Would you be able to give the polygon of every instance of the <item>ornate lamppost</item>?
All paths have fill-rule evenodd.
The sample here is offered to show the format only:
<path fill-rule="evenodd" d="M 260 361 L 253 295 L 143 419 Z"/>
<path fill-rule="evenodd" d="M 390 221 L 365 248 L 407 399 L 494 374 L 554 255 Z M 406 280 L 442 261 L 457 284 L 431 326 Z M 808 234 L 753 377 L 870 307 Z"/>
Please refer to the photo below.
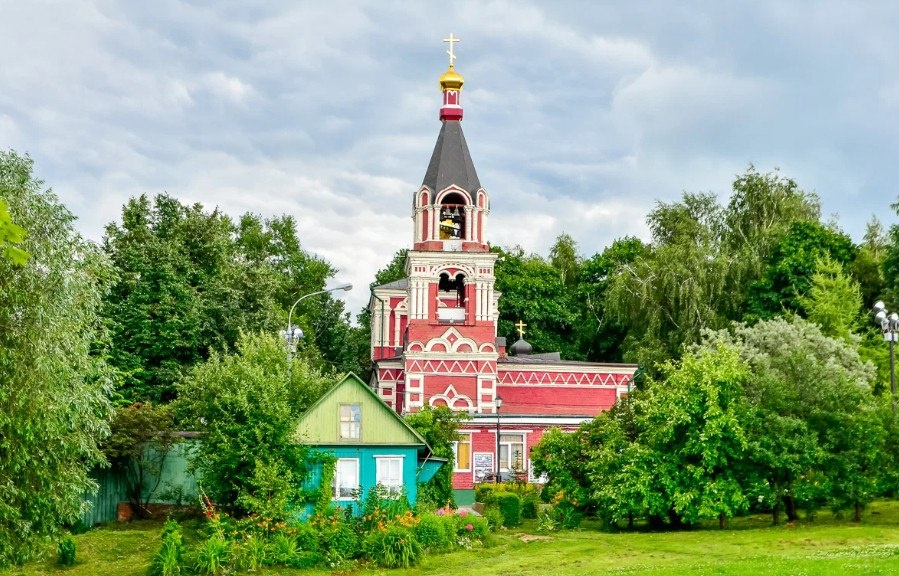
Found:
<path fill-rule="evenodd" d="M 500 413 L 500 409 L 502 405 L 502 397 L 497 396 L 495 400 L 496 412 L 496 473 L 494 477 L 494 483 L 499 482 L 500 472 L 500 436 L 501 432 Z"/>
<path fill-rule="evenodd" d="M 877 301 L 872 309 L 875 313 L 875 320 L 879 323 L 885 339 L 889 342 L 890 369 L 892 404 L 893 413 L 896 411 L 897 399 L 897 392 L 895 375 L 894 344 L 899 338 L 899 316 L 896 312 L 890 313 L 886 308 L 883 301 Z"/>
<path fill-rule="evenodd" d="M 289 312 L 287 329 L 280 331 L 280 335 L 284 340 L 288 350 L 288 365 L 290 364 L 296 351 L 296 346 L 300 339 L 305 335 L 300 327 L 292 325 L 292 315 L 297 305 L 303 300 L 309 297 L 340 290 L 348 291 L 352 289 L 352 284 L 347 283 L 332 288 L 314 292 L 302 296 L 294 302 Z"/>

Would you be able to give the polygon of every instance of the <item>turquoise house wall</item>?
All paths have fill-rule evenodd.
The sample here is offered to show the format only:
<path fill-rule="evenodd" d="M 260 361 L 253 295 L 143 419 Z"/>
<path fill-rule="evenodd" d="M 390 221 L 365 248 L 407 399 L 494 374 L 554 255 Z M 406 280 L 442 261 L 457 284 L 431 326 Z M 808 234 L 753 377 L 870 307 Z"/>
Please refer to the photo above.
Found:
<path fill-rule="evenodd" d="M 376 485 L 376 457 L 393 456 L 403 456 L 403 480 L 410 505 L 414 505 L 417 500 L 418 450 L 416 446 L 392 446 L 388 445 L 368 446 L 355 445 L 357 446 L 312 447 L 316 452 L 333 454 L 337 458 L 355 458 L 359 460 L 359 479 L 362 492 L 358 500 L 351 501 L 341 500 L 332 500 L 334 505 L 344 508 L 351 504 L 355 516 L 361 516 L 361 506 L 369 489 Z M 311 474 L 305 486 L 309 489 L 319 489 L 321 482 L 321 467 L 319 465 Z M 306 508 L 304 518 L 312 513 L 313 505 L 309 504 Z"/>
<path fill-rule="evenodd" d="M 190 457 L 197 446 L 197 440 L 188 439 L 173 446 L 166 458 L 162 469 L 159 485 L 149 502 L 156 504 L 181 504 L 190 505 L 198 502 L 198 480 L 188 469 Z M 82 516 L 82 523 L 86 526 L 92 526 L 104 522 L 116 520 L 118 503 L 128 501 L 127 486 L 124 472 L 119 469 L 95 469 L 90 475 L 99 485 L 96 493 L 84 494 L 85 510 Z M 155 482 L 155 476 L 151 476 L 144 488 L 149 490 Z"/>

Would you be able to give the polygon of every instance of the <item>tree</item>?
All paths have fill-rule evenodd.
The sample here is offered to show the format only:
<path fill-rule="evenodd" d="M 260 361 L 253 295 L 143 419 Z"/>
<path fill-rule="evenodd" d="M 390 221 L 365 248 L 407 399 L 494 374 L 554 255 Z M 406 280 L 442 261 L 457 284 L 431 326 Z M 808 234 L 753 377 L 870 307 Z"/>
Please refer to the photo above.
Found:
<path fill-rule="evenodd" d="M 517 339 L 514 325 L 519 321 L 527 323 L 526 338 L 536 352 L 560 352 L 563 357 L 570 359 L 584 359 L 576 345 L 574 327 L 576 320 L 570 296 L 557 269 L 537 255 L 526 255 L 520 247 L 509 250 L 494 248 L 499 255 L 496 266 L 496 290 L 502 293 L 498 326 L 498 335 Z"/>
<path fill-rule="evenodd" d="M 876 217 L 872 217 L 866 226 L 866 231 L 855 258 L 852 264 L 852 273 L 861 286 L 864 308 L 872 308 L 875 302 L 884 296 L 885 284 L 883 273 L 883 267 L 888 247 L 888 241 L 882 225 Z"/>
<path fill-rule="evenodd" d="M 563 285 L 570 287 L 576 282 L 581 261 L 578 251 L 577 244 L 571 236 L 565 233 L 561 233 L 557 238 L 550 250 L 550 254 L 549 263 L 559 272 L 561 279 Z"/>
<path fill-rule="evenodd" d="M 749 286 L 746 319 L 750 321 L 761 318 L 766 319 L 782 314 L 805 313 L 799 300 L 808 290 L 811 277 L 816 268 L 817 258 L 828 257 L 844 266 L 849 266 L 855 257 L 856 249 L 851 239 L 846 234 L 816 222 L 794 222 L 773 247 L 762 277 Z"/>
<path fill-rule="evenodd" d="M 175 384 L 187 368 L 208 358 L 210 350 L 225 351 L 233 347 L 241 330 L 276 332 L 286 326 L 288 311 L 300 295 L 320 291 L 333 270 L 327 263 L 302 251 L 293 218 L 286 216 L 265 220 L 253 214 L 244 214 L 237 224 L 216 209 L 208 213 L 200 204 L 186 205 L 163 193 L 151 201 L 145 196 L 129 200 L 123 209 L 121 224 L 108 224 L 103 247 L 115 264 L 119 276 L 103 307 L 115 340 L 111 360 L 125 378 L 120 392 L 128 402 L 141 401 L 167 402 L 175 397 Z M 342 303 L 323 295 L 302 302 L 295 310 L 293 320 L 307 332 L 299 353 L 323 369 L 355 367 L 341 346 L 350 325 Z"/>
<path fill-rule="evenodd" d="M 156 407 L 149 403 L 137 403 L 132 405 L 118 408 L 112 421 L 110 437 L 102 444 L 103 453 L 115 469 L 124 472 L 128 498 L 134 513 L 137 517 L 142 518 L 148 516 L 147 506 L 158 488 L 162 478 L 161 473 L 172 447 L 181 440 L 173 433 L 174 425 L 174 415 L 170 405 Z"/>
<path fill-rule="evenodd" d="M 0 565 L 21 563 L 40 554 L 49 538 L 57 537 L 62 525 L 80 520 L 84 493 L 97 488 L 87 472 L 105 462 L 97 444 L 108 432 L 110 373 L 103 359 L 106 341 L 97 313 L 104 290 L 111 276 L 110 266 L 96 246 L 82 239 L 74 230 L 74 217 L 34 175 L 32 159 L 11 152 L 0 152 L 0 192 L 20 226 L 29 231 L 20 246 L 31 255 L 24 267 L 0 258 Z"/>
<path fill-rule="evenodd" d="M 579 305 L 576 311 L 581 319 L 576 324 L 578 348 L 588 361 L 622 361 L 622 352 L 623 342 L 627 334 L 626 327 L 609 311 L 608 294 L 611 283 L 623 266 L 632 266 L 639 258 L 647 256 L 647 247 L 636 237 L 625 237 L 614 241 L 612 245 L 582 263 L 579 270 L 574 301 Z"/>
<path fill-rule="evenodd" d="M 798 301 L 800 305 L 806 312 L 808 320 L 820 326 L 825 335 L 835 338 L 848 339 L 856 328 L 862 304 L 861 288 L 856 280 L 845 273 L 842 265 L 826 254 L 816 260 L 816 267 L 809 280 L 810 284 L 807 294 L 799 296 Z"/>
<path fill-rule="evenodd" d="M 235 353 L 225 354 L 213 351 L 209 359 L 194 366 L 178 385 L 178 408 L 184 419 L 205 434 L 190 464 L 201 476 L 203 489 L 218 503 L 242 513 L 257 513 L 270 518 L 283 519 L 285 514 L 306 502 L 302 486 L 307 473 L 307 449 L 300 445 L 295 437 L 298 419 L 312 403 L 324 393 L 333 381 L 334 376 L 323 376 L 302 359 L 295 357 L 289 365 L 286 361 L 282 343 L 273 335 L 244 333 L 237 341 Z"/>
<path fill-rule="evenodd" d="M 439 506 L 448 505 L 455 506 L 455 502 L 452 484 L 452 478 L 454 466 L 454 456 L 453 443 L 460 439 L 457 432 L 460 424 L 469 419 L 467 414 L 453 411 L 446 406 L 440 406 L 434 407 L 426 406 L 421 410 L 406 416 L 405 421 L 421 435 L 432 449 L 434 456 L 449 460 L 428 483 L 419 486 L 419 497 Z"/>
<path fill-rule="evenodd" d="M 767 268 L 777 245 L 792 226 L 804 223 L 816 223 L 820 213 L 817 198 L 800 190 L 794 181 L 781 177 L 778 173 L 760 174 L 752 166 L 734 180 L 732 196 L 726 208 L 719 205 L 715 195 L 685 193 L 679 202 L 658 204 L 647 218 L 653 241 L 646 253 L 618 269 L 608 291 L 608 309 L 627 330 L 624 358 L 644 364 L 652 371 L 654 364 L 679 356 L 683 345 L 697 342 L 703 329 L 723 329 L 730 321 L 744 319 L 748 289 L 758 282 Z"/>
<path fill-rule="evenodd" d="M 723 327 L 727 322 L 720 309 L 722 303 L 728 296 L 726 278 L 732 263 L 730 255 L 720 249 L 724 215 L 712 194 L 684 194 L 681 202 L 669 204 L 659 203 L 647 218 L 653 237 L 651 248 L 632 263 L 620 266 L 608 292 L 608 308 L 627 329 L 624 358 L 652 367 L 668 358 L 677 358 L 683 344 L 697 341 L 702 329 Z"/>
<path fill-rule="evenodd" d="M 21 266 L 27 262 L 28 257 L 28 253 L 14 245 L 22 242 L 25 237 L 25 230 L 13 222 L 8 210 L 7 204 L 0 197 L 0 256 L 2 256 L 14 264 Z"/>
<path fill-rule="evenodd" d="M 706 333 L 701 346 L 712 351 L 722 344 L 735 346 L 741 356 L 752 368 L 751 377 L 745 387 L 747 399 L 755 414 L 751 429 L 753 467 L 768 486 L 767 496 L 776 523 L 783 505 L 790 521 L 797 519 L 797 508 L 802 505 L 812 508 L 828 503 L 837 508 L 850 504 L 846 498 L 854 498 L 859 510 L 874 494 L 867 486 L 889 470 L 874 465 L 883 453 L 882 435 L 870 433 L 878 400 L 870 393 L 874 367 L 862 361 L 853 346 L 844 341 L 826 337 L 817 326 L 797 317 L 789 321 L 780 317 L 751 326 L 736 325 L 732 329 Z M 871 434 L 869 441 L 860 442 L 861 434 Z"/>

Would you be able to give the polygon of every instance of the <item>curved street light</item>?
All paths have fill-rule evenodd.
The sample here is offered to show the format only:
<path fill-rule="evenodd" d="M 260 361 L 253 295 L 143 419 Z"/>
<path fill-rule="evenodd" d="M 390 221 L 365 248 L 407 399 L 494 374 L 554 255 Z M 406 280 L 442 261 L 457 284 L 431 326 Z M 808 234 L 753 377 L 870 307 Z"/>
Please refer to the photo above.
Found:
<path fill-rule="evenodd" d="M 885 339 L 889 342 L 890 368 L 892 403 L 893 412 L 896 412 L 897 394 L 895 374 L 894 344 L 899 338 L 899 316 L 896 312 L 890 313 L 886 308 L 883 301 L 877 301 L 872 309 L 875 313 L 875 320 L 879 323 Z"/>
<path fill-rule="evenodd" d="M 279 331 L 288 348 L 288 361 L 289 363 L 292 359 L 296 349 L 296 345 L 304 335 L 302 329 L 298 326 L 292 325 L 292 315 L 297 305 L 303 300 L 310 297 L 330 292 L 341 290 L 348 291 L 352 289 L 352 284 L 347 283 L 332 288 L 318 291 L 304 295 L 297 299 L 289 310 L 288 324 L 286 330 Z"/>

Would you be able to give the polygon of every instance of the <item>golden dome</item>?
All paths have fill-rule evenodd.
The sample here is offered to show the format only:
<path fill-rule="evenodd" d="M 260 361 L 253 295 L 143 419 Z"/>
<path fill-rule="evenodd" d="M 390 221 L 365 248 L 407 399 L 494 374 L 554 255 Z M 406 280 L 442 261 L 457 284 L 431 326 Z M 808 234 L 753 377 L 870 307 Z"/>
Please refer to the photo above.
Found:
<path fill-rule="evenodd" d="M 439 82 L 440 86 L 443 91 L 450 90 L 461 90 L 464 80 L 462 76 L 455 71 L 451 64 L 448 71 L 441 76 Z"/>

